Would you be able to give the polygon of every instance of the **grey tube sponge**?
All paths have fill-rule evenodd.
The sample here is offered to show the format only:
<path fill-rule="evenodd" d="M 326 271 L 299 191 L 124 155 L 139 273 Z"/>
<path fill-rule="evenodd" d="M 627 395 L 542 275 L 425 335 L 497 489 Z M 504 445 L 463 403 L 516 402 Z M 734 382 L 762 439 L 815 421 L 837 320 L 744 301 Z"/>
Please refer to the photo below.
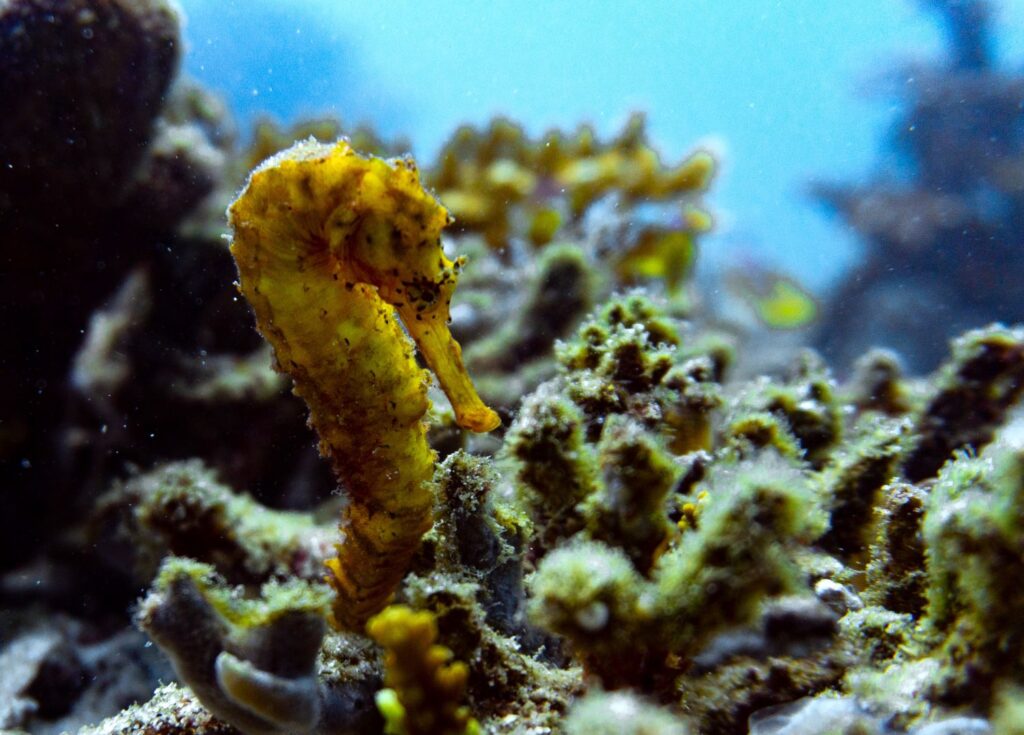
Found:
<path fill-rule="evenodd" d="M 165 562 L 151 593 L 141 602 L 136 621 L 167 654 L 181 680 L 188 685 L 211 713 L 249 735 L 298 735 L 302 733 L 357 733 L 371 731 L 380 723 L 371 698 L 378 681 L 332 682 L 320 679 L 316 661 L 326 629 L 327 592 L 323 586 L 302 582 L 264 584 L 259 600 L 242 599 L 217 578 L 211 566 L 172 556 Z"/>

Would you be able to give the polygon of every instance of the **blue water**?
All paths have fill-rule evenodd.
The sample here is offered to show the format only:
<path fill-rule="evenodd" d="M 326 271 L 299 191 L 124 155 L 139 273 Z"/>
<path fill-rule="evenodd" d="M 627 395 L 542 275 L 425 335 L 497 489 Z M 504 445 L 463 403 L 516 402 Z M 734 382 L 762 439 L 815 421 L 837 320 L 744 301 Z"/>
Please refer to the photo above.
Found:
<path fill-rule="evenodd" d="M 709 200 L 720 221 L 716 234 L 705 242 L 704 259 L 717 264 L 754 261 L 788 270 L 816 289 L 828 285 L 857 255 L 857 241 L 803 194 L 810 179 L 859 180 L 880 163 L 883 138 L 893 120 L 897 100 L 878 93 L 878 78 L 893 69 L 894 62 L 940 58 L 941 28 L 911 0 L 684 0 L 649 2 L 582 0 L 559 2 L 360 2 L 272 0 L 181 0 L 188 17 L 186 71 L 225 95 L 243 124 L 261 111 L 287 121 L 306 114 L 335 113 L 347 122 L 370 122 L 385 134 L 404 134 L 420 158 L 429 163 L 452 128 L 463 122 L 483 124 L 498 112 L 521 120 L 532 133 L 589 120 L 604 134 L 615 133 L 632 110 L 647 111 L 650 134 L 668 159 L 677 160 L 696 143 L 708 143 L 721 153 L 722 171 Z M 1024 0 L 1006 0 L 998 5 L 1001 57 L 1016 66 L 1024 56 Z"/>

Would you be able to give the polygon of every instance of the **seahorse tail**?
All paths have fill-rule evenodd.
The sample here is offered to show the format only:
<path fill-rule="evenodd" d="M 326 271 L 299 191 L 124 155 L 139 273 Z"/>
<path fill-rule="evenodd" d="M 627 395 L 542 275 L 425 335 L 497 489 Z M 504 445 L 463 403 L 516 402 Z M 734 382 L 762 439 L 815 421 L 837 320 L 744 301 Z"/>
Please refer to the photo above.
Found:
<path fill-rule="evenodd" d="M 343 540 L 336 548 L 338 556 L 327 561 L 330 583 L 337 593 L 333 605 L 334 624 L 352 630 L 361 630 L 369 618 L 385 607 L 408 568 L 424 534 L 432 525 L 431 494 L 424 492 L 421 502 L 403 502 L 400 509 L 388 509 L 375 502 L 354 501 L 347 506 L 341 525 Z"/>

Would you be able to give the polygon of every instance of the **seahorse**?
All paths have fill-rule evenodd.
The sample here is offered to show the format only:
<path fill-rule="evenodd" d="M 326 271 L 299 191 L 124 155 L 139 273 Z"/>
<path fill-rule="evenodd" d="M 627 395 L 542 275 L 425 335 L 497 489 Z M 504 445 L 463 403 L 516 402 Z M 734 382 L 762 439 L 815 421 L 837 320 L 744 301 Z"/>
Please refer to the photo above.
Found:
<path fill-rule="evenodd" d="M 332 615 L 337 626 L 357 630 L 387 603 L 430 524 L 433 499 L 430 483 L 436 458 L 427 441 L 424 418 L 428 408 L 429 372 L 419 367 L 401 321 L 452 404 L 458 425 L 476 432 L 492 431 L 501 421 L 480 399 L 463 365 L 460 347 L 448 331 L 449 304 L 463 260 L 449 261 L 441 246 L 440 230 L 452 221 L 446 209 L 422 186 L 412 158 L 383 159 L 358 155 L 345 140 L 328 146 L 309 139 L 267 160 L 252 172 L 243 191 L 227 210 L 233 233 L 231 251 L 238 267 L 240 291 L 252 305 L 258 329 L 273 347 L 277 368 L 292 377 L 295 393 L 307 403 L 322 455 L 328 458 L 350 501 L 343 512 L 337 557 L 328 562 L 328 579 L 337 592 Z"/>

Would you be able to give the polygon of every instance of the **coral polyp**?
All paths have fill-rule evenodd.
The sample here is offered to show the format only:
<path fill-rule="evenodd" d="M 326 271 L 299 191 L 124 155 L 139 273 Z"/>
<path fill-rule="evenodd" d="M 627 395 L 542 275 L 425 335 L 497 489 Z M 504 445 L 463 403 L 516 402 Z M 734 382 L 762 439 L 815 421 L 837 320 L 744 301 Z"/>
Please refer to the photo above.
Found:
<path fill-rule="evenodd" d="M 258 329 L 272 345 L 278 368 L 293 377 L 295 392 L 307 402 L 323 455 L 329 457 L 350 499 L 343 522 L 344 539 L 329 567 L 338 598 L 333 610 L 338 624 L 357 627 L 385 604 L 431 522 L 432 495 L 426 484 L 432 475 L 435 455 L 426 442 L 424 417 L 431 404 L 426 396 L 431 377 L 416 364 L 412 346 L 399 324 L 401 320 L 452 403 L 459 425 L 475 431 L 489 431 L 499 424 L 498 416 L 481 401 L 463 366 L 460 347 L 448 332 L 449 305 L 461 263 L 448 260 L 441 247 L 440 233 L 451 217 L 421 185 L 412 159 L 384 159 L 359 157 L 345 141 L 329 146 L 310 141 L 297 144 L 260 165 L 228 212 L 235 237 L 230 248 L 238 266 L 240 289 L 253 307 Z"/>

